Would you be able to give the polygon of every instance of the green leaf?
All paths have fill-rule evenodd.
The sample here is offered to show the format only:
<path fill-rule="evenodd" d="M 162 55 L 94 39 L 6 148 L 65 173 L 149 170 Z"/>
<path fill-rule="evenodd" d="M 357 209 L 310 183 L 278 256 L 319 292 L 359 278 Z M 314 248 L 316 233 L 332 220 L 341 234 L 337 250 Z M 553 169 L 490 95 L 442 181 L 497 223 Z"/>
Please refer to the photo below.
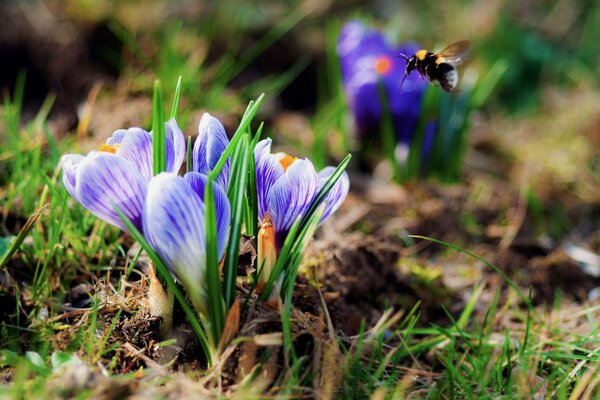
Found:
<path fill-rule="evenodd" d="M 245 222 L 246 233 L 248 236 L 255 237 L 258 232 L 258 205 L 256 179 L 256 161 L 254 155 L 255 148 L 261 136 L 264 125 L 262 122 L 252 140 L 252 141 L 248 150 L 248 156 L 249 154 L 247 173 L 248 174 L 245 201 L 246 205 Z"/>
<path fill-rule="evenodd" d="M 205 188 L 205 206 L 206 212 L 205 216 L 206 232 L 206 279 L 208 299 L 208 305 L 209 313 L 208 318 L 211 322 L 212 338 L 215 344 L 219 342 L 219 338 L 223 328 L 225 319 L 225 306 L 221 290 L 220 281 L 220 275 L 218 253 L 218 239 L 216 219 L 216 209 L 214 195 L 213 181 L 209 179 Z"/>
<path fill-rule="evenodd" d="M 311 205 L 304 216 L 301 225 L 304 226 L 308 224 L 333 187 L 337 182 L 347 167 L 352 157 L 349 153 L 336 168 L 316 195 L 311 204 Z"/>
<path fill-rule="evenodd" d="M 233 305 L 235 294 L 235 285 L 237 276 L 239 248 L 242 224 L 244 215 L 244 206 L 246 183 L 248 175 L 247 171 L 249 166 L 248 162 L 250 154 L 249 145 L 249 134 L 244 134 L 233 158 L 232 169 L 230 180 L 229 190 L 231 193 L 229 197 L 231 205 L 231 217 L 230 234 L 226 254 L 224 269 L 224 286 L 223 291 L 225 300 L 225 304 L 228 310 Z"/>
<path fill-rule="evenodd" d="M 154 84 L 153 101 L 153 123 L 152 127 L 153 157 L 153 172 L 155 176 L 166 170 L 166 152 L 165 135 L 164 112 L 162 92 L 161 90 L 160 81 L 156 80 Z"/>
<path fill-rule="evenodd" d="M 177 83 L 174 97 L 171 111 L 170 118 L 175 118 L 176 120 L 177 115 L 179 100 L 181 91 L 182 77 L 183 76 L 179 76 Z"/>
<path fill-rule="evenodd" d="M 193 165 L 193 159 L 192 157 L 193 153 L 193 149 L 192 140 L 191 136 L 188 136 L 187 140 L 186 157 L 186 172 L 188 172 L 192 171 Z"/>
<path fill-rule="evenodd" d="M 247 130 L 251 122 L 261 106 L 265 96 L 263 92 L 255 102 L 251 101 L 248 106 L 237 129 L 232 138 L 229 144 L 221 156 L 217 164 L 213 170 L 209 175 L 209 178 L 214 181 L 218 176 L 235 148 L 237 147 L 238 143 L 242 136 Z"/>

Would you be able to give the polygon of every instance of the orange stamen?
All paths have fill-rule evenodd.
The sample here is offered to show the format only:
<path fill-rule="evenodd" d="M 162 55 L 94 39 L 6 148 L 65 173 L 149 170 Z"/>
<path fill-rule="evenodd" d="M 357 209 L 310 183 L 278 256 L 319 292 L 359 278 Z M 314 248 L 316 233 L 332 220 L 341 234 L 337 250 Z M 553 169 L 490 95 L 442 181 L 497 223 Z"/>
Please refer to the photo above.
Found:
<path fill-rule="evenodd" d="M 296 160 L 298 159 L 297 157 L 293 157 L 287 154 L 285 154 L 279 161 L 284 171 L 285 172 L 290 165 Z"/>
<path fill-rule="evenodd" d="M 389 57 L 385 56 L 381 56 L 376 59 L 375 64 L 375 68 L 376 72 L 380 75 L 385 75 L 390 72 L 390 71 L 392 67 L 392 61 Z"/>
<path fill-rule="evenodd" d="M 119 144 L 109 145 L 111 144 L 103 144 L 99 147 L 99 151 L 104 152 L 112 153 L 115 154 L 119 146 Z"/>

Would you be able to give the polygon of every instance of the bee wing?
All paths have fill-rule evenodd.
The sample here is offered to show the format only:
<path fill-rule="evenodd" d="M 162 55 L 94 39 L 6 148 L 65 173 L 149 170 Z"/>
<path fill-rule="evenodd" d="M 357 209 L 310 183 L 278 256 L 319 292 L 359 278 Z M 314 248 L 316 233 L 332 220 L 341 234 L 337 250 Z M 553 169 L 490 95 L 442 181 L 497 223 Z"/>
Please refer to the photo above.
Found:
<path fill-rule="evenodd" d="M 463 40 L 458 42 L 457 42 L 450 45 L 438 52 L 433 55 L 437 57 L 436 63 L 447 63 L 452 65 L 456 65 L 461 63 L 468 53 L 470 49 L 470 42 L 467 40 Z"/>

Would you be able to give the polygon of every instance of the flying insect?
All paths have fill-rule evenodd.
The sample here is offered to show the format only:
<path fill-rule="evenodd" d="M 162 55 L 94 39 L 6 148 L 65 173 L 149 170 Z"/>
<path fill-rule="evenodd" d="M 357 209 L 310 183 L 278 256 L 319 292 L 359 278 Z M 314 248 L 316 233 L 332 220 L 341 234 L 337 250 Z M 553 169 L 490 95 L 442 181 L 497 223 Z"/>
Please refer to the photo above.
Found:
<path fill-rule="evenodd" d="M 413 70 L 417 70 L 422 78 L 426 78 L 432 83 L 438 82 L 445 92 L 454 92 L 458 84 L 459 77 L 456 66 L 462 63 L 469 51 L 471 43 L 467 40 L 463 40 L 450 45 L 438 52 L 434 53 L 423 49 L 419 50 L 411 57 L 401 54 L 407 62 L 404 76 L 401 83 L 401 89 L 405 80 Z"/>

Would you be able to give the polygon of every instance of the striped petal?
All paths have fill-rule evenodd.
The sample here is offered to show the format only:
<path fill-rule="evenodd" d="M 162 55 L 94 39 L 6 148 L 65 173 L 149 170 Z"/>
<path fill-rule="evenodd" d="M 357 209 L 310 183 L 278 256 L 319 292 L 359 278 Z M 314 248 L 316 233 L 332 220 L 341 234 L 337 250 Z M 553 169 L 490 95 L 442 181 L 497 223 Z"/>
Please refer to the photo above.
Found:
<path fill-rule="evenodd" d="M 225 191 L 219 184 L 213 185 L 217 224 L 218 246 L 218 256 L 220 260 L 223 257 L 229 236 L 229 231 L 231 216 L 231 210 L 229 200 Z M 184 177 L 185 180 L 204 203 L 205 190 L 206 184 L 208 180 L 208 176 L 195 172 L 189 172 Z"/>
<path fill-rule="evenodd" d="M 61 157 L 61 166 L 63 173 L 63 184 L 67 190 L 69 194 L 73 197 L 78 201 L 77 193 L 76 188 L 77 178 L 77 174 L 78 168 L 81 162 L 85 157 L 81 155 L 73 154 L 68 154 Z"/>
<path fill-rule="evenodd" d="M 273 185 L 269 192 L 268 201 L 268 208 L 271 214 L 278 239 L 278 247 L 283 244 L 279 239 L 285 237 L 298 216 L 302 216 L 308 209 L 319 187 L 319 178 L 311 161 L 307 159 L 297 159 L 288 168 L 285 173 L 281 175 Z"/>
<path fill-rule="evenodd" d="M 127 134 L 128 129 L 120 129 L 116 131 L 115 131 L 112 136 L 107 139 L 106 144 L 113 146 L 118 144 L 119 145 L 121 144 L 124 138 Z M 132 128 L 135 129 L 140 129 L 138 128 Z"/>
<path fill-rule="evenodd" d="M 75 184 L 75 198 L 86 208 L 99 218 L 127 232 L 127 229 L 114 209 L 116 205 L 133 223 L 138 229 L 142 229 L 141 217 L 144 200 L 147 189 L 147 181 L 138 170 L 135 165 L 123 158 L 111 153 L 101 152 L 93 152 L 78 163 Z"/>
<path fill-rule="evenodd" d="M 206 112 L 202 117 L 199 126 L 199 134 L 194 144 L 193 153 L 193 171 L 207 175 L 213 170 L 229 143 L 224 127 L 218 120 Z M 228 159 L 216 181 L 226 189 L 228 184 L 230 167 L 230 159 Z"/>
<path fill-rule="evenodd" d="M 278 160 L 279 157 L 270 153 L 271 138 L 260 141 L 256 146 L 254 152 L 256 171 L 257 194 L 258 202 L 258 215 L 261 222 L 269 208 L 269 193 L 272 187 L 279 177 L 281 177 L 284 173 L 283 167 Z"/>
<path fill-rule="evenodd" d="M 143 220 L 144 234 L 148 241 L 171 270 L 184 285 L 187 293 L 191 296 L 195 306 L 206 310 L 205 276 L 206 272 L 205 209 L 204 205 L 200 198 L 192 188 L 183 178 L 171 173 L 160 173 L 149 182 L 147 199 L 143 211 Z"/>
<path fill-rule="evenodd" d="M 128 128 L 130 129 L 116 131 L 111 139 L 115 140 L 120 140 L 119 146 L 115 154 L 131 162 L 146 180 L 149 181 L 153 174 L 153 154 L 152 137 L 150 133 L 140 128 Z"/>
<path fill-rule="evenodd" d="M 322 222 L 330 215 L 336 211 L 346 198 L 349 190 L 349 178 L 345 170 L 338 180 L 329 192 L 325 200 L 325 209 L 321 221 Z M 320 187 L 322 187 L 333 173 L 336 168 L 329 166 L 319 172 Z"/>
<path fill-rule="evenodd" d="M 185 138 L 175 119 L 173 117 L 165 123 L 166 159 L 166 171 L 169 172 L 178 173 L 184 161 L 186 151 Z"/>

